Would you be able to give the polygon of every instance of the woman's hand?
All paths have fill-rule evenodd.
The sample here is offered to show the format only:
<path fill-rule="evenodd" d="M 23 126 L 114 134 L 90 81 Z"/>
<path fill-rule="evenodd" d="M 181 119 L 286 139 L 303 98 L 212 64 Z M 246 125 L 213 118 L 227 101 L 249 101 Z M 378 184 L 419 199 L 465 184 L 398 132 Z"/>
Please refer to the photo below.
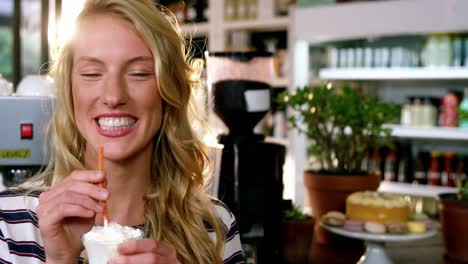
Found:
<path fill-rule="evenodd" d="M 105 177 L 104 173 L 97 171 L 74 171 L 72 174 L 46 192 L 42 193 L 39 197 L 39 204 L 36 209 L 38 217 L 40 231 L 44 245 L 45 252 L 47 263 L 76 263 L 78 257 L 82 249 L 81 236 L 92 228 L 95 223 L 94 217 L 98 213 L 102 213 L 103 209 L 100 201 L 107 200 L 109 194 L 106 190 L 96 185 L 96 184 L 104 181 Z"/>
<path fill-rule="evenodd" d="M 120 254 L 120 256 L 113 259 L 108 262 L 110 264 L 179 264 L 181 263 L 177 260 L 177 253 L 175 247 L 165 242 L 152 239 L 141 239 L 139 240 L 131 240 L 123 243 L 118 246 L 118 250 Z"/>

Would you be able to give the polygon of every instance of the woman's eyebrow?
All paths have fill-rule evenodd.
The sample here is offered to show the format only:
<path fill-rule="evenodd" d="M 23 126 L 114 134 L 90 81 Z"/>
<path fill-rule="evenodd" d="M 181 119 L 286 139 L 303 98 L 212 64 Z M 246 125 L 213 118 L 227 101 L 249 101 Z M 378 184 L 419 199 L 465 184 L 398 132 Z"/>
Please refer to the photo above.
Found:
<path fill-rule="evenodd" d="M 93 57 L 84 56 L 79 58 L 76 60 L 75 65 L 81 62 L 88 62 L 95 63 L 103 65 L 105 64 L 103 61 L 97 58 Z M 127 64 L 131 64 L 137 62 L 153 62 L 153 58 L 150 56 L 138 56 L 130 59 L 125 63 Z"/>
<path fill-rule="evenodd" d="M 150 56 L 138 56 L 133 58 L 132 58 L 127 61 L 127 64 L 130 64 L 136 62 L 144 61 L 149 62 L 153 62 L 153 58 Z"/>
<path fill-rule="evenodd" d="M 75 64 L 75 65 L 82 61 L 85 62 L 89 62 L 101 64 L 103 64 L 105 63 L 101 60 L 97 58 L 84 56 L 79 58 L 78 59 Z"/>

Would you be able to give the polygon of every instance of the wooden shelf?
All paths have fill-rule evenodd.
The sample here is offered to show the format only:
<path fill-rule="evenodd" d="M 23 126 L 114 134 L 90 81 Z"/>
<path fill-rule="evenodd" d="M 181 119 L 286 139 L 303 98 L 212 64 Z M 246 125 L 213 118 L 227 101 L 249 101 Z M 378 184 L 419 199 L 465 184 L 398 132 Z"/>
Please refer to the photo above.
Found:
<path fill-rule="evenodd" d="M 275 88 L 288 87 L 289 85 L 289 78 L 285 77 L 281 77 L 273 79 L 272 84 L 273 87 Z"/>
<path fill-rule="evenodd" d="M 280 144 L 286 146 L 288 146 L 289 143 L 288 138 L 272 137 L 265 137 L 265 142 L 272 143 Z"/>
<path fill-rule="evenodd" d="M 248 30 L 252 31 L 263 30 L 271 31 L 278 30 L 287 30 L 290 21 L 288 17 L 277 17 L 269 19 L 245 20 L 233 21 L 225 22 L 222 26 L 227 30 Z"/>
<path fill-rule="evenodd" d="M 452 80 L 457 79 L 468 80 L 468 67 L 425 67 L 420 67 L 418 68 L 329 68 L 321 69 L 319 73 L 319 78 L 327 80 Z"/>
<path fill-rule="evenodd" d="M 181 28 L 184 33 L 189 35 L 190 36 L 207 36 L 209 33 L 209 26 L 210 26 L 208 22 L 204 22 L 200 23 L 189 23 L 181 25 Z"/>
<path fill-rule="evenodd" d="M 468 129 L 457 128 L 445 127 L 420 127 L 406 126 L 389 124 L 384 126 L 392 129 L 392 136 L 395 137 L 405 138 L 422 139 L 428 139 L 449 140 L 468 141 Z"/>
<path fill-rule="evenodd" d="M 383 192 L 393 193 L 405 195 L 409 195 L 426 197 L 430 197 L 437 198 L 439 194 L 444 193 L 456 193 L 457 189 L 453 187 L 432 186 L 430 185 L 422 185 L 406 183 L 390 182 L 381 182 L 378 191 Z"/>

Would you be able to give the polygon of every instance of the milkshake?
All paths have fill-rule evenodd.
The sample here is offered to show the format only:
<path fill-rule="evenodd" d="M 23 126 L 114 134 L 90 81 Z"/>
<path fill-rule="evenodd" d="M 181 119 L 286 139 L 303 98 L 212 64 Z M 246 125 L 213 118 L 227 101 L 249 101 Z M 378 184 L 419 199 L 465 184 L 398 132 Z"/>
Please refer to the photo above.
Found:
<path fill-rule="evenodd" d="M 105 264 L 112 258 L 118 256 L 117 246 L 123 242 L 128 240 L 139 239 L 143 238 L 143 234 L 142 230 L 135 228 L 124 226 L 112 222 L 104 226 L 95 226 L 87 233 L 82 236 L 82 240 L 88 256 L 89 264 Z"/>

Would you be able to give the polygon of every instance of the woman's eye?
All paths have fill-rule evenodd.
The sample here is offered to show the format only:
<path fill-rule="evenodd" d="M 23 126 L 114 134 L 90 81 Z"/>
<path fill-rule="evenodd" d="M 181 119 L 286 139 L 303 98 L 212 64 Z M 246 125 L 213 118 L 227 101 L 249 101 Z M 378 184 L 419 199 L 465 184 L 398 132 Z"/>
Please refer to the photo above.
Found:
<path fill-rule="evenodd" d="M 140 77 L 144 77 L 152 75 L 151 73 L 145 72 L 133 72 L 135 73 L 130 73 L 131 76 Z"/>
<path fill-rule="evenodd" d="M 101 74 L 97 73 L 82 73 L 81 76 L 89 78 L 96 78 L 101 76 Z"/>

